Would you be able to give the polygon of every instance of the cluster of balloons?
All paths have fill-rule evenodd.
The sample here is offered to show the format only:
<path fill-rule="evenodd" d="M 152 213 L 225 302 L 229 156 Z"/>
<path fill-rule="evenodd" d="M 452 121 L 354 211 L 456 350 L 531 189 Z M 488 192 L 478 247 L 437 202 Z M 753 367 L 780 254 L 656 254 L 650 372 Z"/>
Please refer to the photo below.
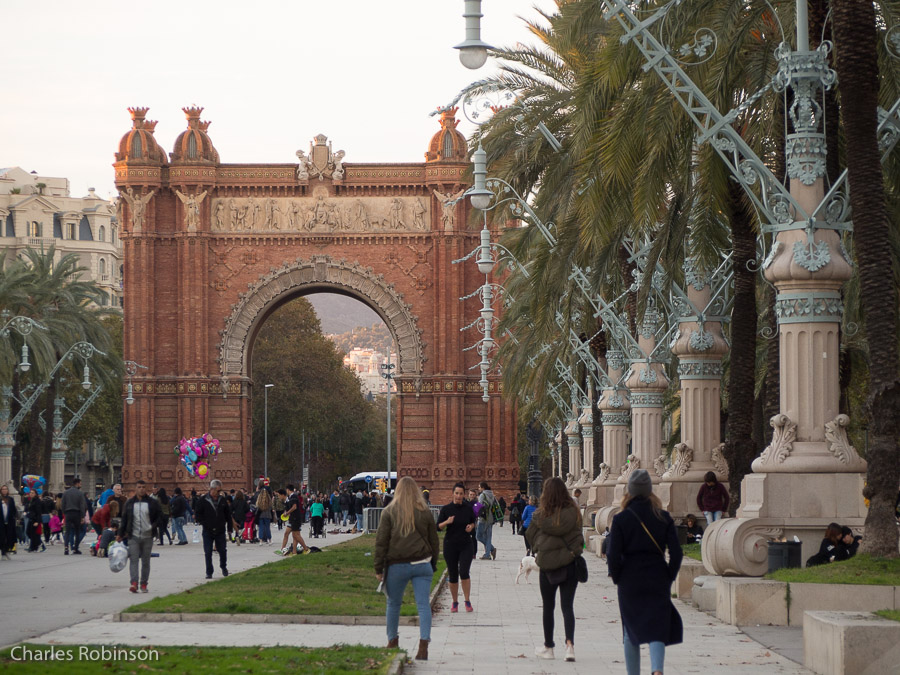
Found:
<path fill-rule="evenodd" d="M 191 477 L 206 478 L 209 473 L 209 462 L 221 452 L 220 442 L 209 434 L 205 434 L 201 436 L 181 439 L 179 445 L 175 447 L 175 453 L 179 455 L 181 461 Z"/>
<path fill-rule="evenodd" d="M 33 491 L 40 495 L 43 491 L 46 484 L 46 479 L 42 476 L 30 474 L 22 476 L 22 486 L 23 484 L 22 493 L 27 494 Z"/>

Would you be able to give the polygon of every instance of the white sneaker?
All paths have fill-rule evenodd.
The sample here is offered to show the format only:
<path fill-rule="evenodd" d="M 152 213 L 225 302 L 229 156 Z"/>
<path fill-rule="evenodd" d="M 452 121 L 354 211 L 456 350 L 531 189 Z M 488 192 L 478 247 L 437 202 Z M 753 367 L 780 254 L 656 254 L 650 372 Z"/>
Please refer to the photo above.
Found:
<path fill-rule="evenodd" d="M 570 644 L 566 644 L 566 652 L 565 661 L 570 662 L 575 662 L 574 645 Z"/>
<path fill-rule="evenodd" d="M 554 655 L 553 648 L 543 646 L 541 647 L 535 648 L 535 655 L 539 658 L 546 660 L 554 660 Z"/>

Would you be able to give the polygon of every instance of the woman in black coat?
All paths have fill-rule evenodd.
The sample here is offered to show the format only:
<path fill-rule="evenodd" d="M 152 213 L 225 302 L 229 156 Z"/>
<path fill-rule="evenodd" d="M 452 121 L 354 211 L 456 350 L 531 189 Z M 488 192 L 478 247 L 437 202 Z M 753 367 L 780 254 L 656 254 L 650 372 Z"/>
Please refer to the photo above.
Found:
<path fill-rule="evenodd" d="M 651 478 L 646 470 L 638 469 L 631 474 L 627 486 L 627 493 L 622 501 L 622 512 L 614 516 L 608 539 L 607 558 L 610 575 L 618 588 L 618 598 L 623 628 L 626 668 L 628 675 L 638 675 L 640 671 L 640 658 L 639 645 L 649 643 L 652 672 L 662 674 L 665 646 L 682 643 L 683 627 L 681 618 L 671 600 L 671 585 L 677 575 L 682 559 L 682 552 L 674 523 L 670 515 L 662 509 L 660 499 L 652 493 Z M 664 552 L 667 548 L 670 553 L 667 562 Z"/>
<path fill-rule="evenodd" d="M 2 485 L 0 488 L 0 552 L 3 560 L 10 560 L 9 553 L 14 547 L 17 541 L 16 530 L 16 526 L 17 508 L 14 500 L 9 493 L 9 489 L 7 485 Z"/>

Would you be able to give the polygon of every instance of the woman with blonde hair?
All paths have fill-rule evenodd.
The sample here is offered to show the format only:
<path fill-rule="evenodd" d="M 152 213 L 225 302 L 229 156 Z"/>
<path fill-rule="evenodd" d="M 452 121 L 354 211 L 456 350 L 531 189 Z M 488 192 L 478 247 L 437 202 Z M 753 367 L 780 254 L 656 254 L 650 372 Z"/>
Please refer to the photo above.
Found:
<path fill-rule="evenodd" d="M 439 542 L 434 518 L 416 482 L 410 476 L 404 476 L 398 481 L 393 500 L 383 511 L 377 531 L 374 558 L 375 577 L 383 584 L 387 598 L 386 613 L 388 648 L 397 648 L 399 644 L 399 620 L 402 598 L 408 583 L 412 582 L 419 617 L 420 633 L 419 647 L 416 659 L 427 660 L 432 618 L 429 600 L 431 581 L 436 568 L 439 552 Z"/>
<path fill-rule="evenodd" d="M 584 543 L 580 510 L 575 504 L 562 480 L 553 476 L 544 482 L 539 508 L 531 516 L 530 524 L 525 531 L 526 541 L 534 554 L 540 571 L 539 582 L 543 606 L 543 617 L 544 645 L 534 650 L 537 657 L 544 659 L 554 659 L 554 615 L 557 589 L 559 590 L 561 611 L 563 615 L 566 644 L 566 661 L 575 661 L 574 650 L 575 618 L 573 604 L 578 582 L 576 559 L 582 555 Z"/>
<path fill-rule="evenodd" d="M 610 576 L 617 587 L 623 635 L 626 669 L 628 675 L 640 675 L 640 645 L 649 643 L 651 669 L 654 674 L 662 675 L 664 662 L 665 646 L 682 643 L 683 627 L 681 618 L 671 600 L 671 585 L 677 575 L 682 559 L 682 553 L 673 519 L 662 507 L 661 501 L 652 491 L 652 482 L 649 473 L 643 469 L 637 469 L 630 474 L 625 495 L 622 500 L 622 511 L 613 518 L 607 545 L 607 558 Z M 665 553 L 666 548 L 669 554 L 667 561 Z"/>

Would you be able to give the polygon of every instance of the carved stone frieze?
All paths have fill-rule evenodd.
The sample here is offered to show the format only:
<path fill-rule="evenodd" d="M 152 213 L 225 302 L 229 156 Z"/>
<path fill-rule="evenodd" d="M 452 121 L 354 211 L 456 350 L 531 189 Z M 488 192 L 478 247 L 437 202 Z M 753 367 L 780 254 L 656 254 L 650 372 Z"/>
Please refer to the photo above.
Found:
<path fill-rule="evenodd" d="M 284 198 L 227 197 L 212 199 L 210 231 L 217 233 L 272 233 L 299 234 L 418 231 L 430 229 L 430 217 L 431 200 L 426 197 L 330 197 L 326 187 L 315 188 L 311 197 Z"/>
<path fill-rule="evenodd" d="M 693 449 L 685 443 L 679 443 L 675 445 L 673 455 L 673 464 L 665 473 L 663 477 L 668 478 L 679 477 L 685 475 L 690 468 L 693 460 Z"/>
<path fill-rule="evenodd" d="M 239 296 L 239 302 L 232 307 L 232 313 L 226 320 L 219 348 L 219 362 L 223 378 L 248 375 L 249 340 L 255 327 L 284 296 L 292 294 L 304 286 L 319 286 L 325 288 L 338 288 L 365 299 L 381 314 L 397 341 L 399 349 L 399 375 L 422 376 L 425 353 L 417 318 L 393 287 L 371 269 L 355 263 L 333 260 L 330 256 L 320 255 L 308 260 L 300 259 L 289 261 L 261 276 L 256 283 L 248 285 L 249 290 Z"/>
<path fill-rule="evenodd" d="M 634 454 L 630 454 L 626 459 L 626 463 L 620 474 L 621 478 L 627 479 L 633 471 L 640 468 L 640 459 Z"/>
<path fill-rule="evenodd" d="M 723 453 L 725 444 L 722 443 L 712 449 L 710 456 L 714 471 L 723 481 L 727 481 L 729 476 L 729 469 Z"/>
<path fill-rule="evenodd" d="M 663 477 L 667 470 L 667 459 L 665 455 L 661 453 L 654 461 L 654 470 L 655 474 L 659 477 Z"/>
<path fill-rule="evenodd" d="M 613 413 L 605 412 L 602 414 L 601 421 L 603 426 L 627 426 L 630 422 L 631 417 L 630 413 L 619 413 L 617 412 Z"/>
<path fill-rule="evenodd" d="M 721 361 L 717 360 L 710 360 L 692 359 L 680 358 L 677 368 L 678 375 L 682 379 L 720 379 L 723 373 Z"/>
<path fill-rule="evenodd" d="M 593 482 L 594 485 L 598 485 L 608 480 L 610 475 L 611 467 L 607 464 L 602 461 L 599 467 L 599 472 L 597 476 Z"/>

